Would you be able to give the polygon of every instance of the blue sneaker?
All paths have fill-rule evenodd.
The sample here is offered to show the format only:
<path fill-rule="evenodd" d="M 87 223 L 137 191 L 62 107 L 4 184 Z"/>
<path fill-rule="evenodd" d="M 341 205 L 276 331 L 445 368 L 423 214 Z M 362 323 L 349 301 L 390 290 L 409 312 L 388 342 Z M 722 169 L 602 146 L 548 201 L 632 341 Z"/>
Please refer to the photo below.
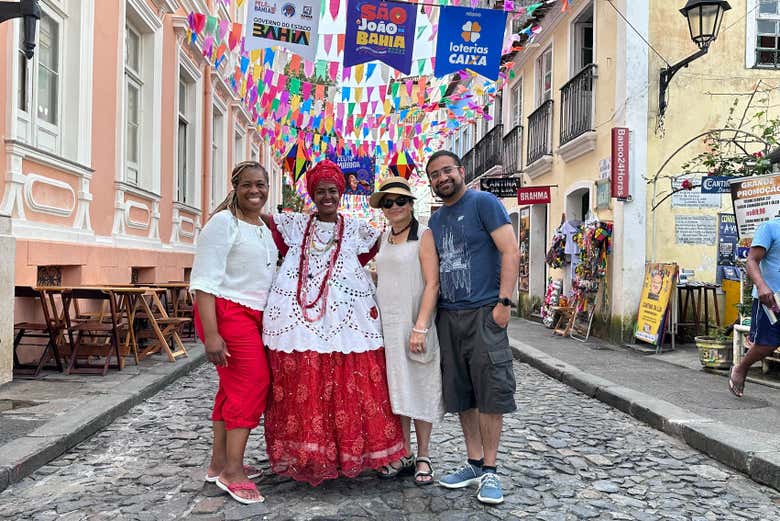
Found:
<path fill-rule="evenodd" d="M 498 477 L 495 473 L 490 472 L 482 474 L 480 481 L 477 498 L 480 502 L 493 505 L 502 503 L 504 500 L 501 483 Z"/>
<path fill-rule="evenodd" d="M 467 462 L 464 465 L 453 472 L 441 478 L 438 483 L 442 486 L 451 489 L 457 489 L 466 487 L 474 484 L 478 484 L 482 475 L 482 469 L 474 466 Z"/>

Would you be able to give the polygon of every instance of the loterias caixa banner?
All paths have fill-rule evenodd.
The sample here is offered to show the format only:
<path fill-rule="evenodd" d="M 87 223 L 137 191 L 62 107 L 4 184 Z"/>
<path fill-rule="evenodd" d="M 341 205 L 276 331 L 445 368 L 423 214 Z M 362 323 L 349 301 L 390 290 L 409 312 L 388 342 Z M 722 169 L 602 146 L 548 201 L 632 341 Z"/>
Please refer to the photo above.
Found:
<path fill-rule="evenodd" d="M 507 13 L 503 11 L 488 9 L 474 9 L 448 6 L 440 8 L 439 33 L 437 43 L 434 75 L 438 77 L 465 69 L 470 69 L 486 78 L 494 80 L 498 80 L 501 53 Z"/>
<path fill-rule="evenodd" d="M 289 0 L 280 2 L 273 0 L 251 0 L 248 2 L 247 17 L 245 28 L 245 48 L 248 50 L 278 46 L 284 47 L 297 54 L 311 61 L 315 60 L 318 42 L 318 29 L 320 13 L 320 0 Z"/>
<path fill-rule="evenodd" d="M 343 66 L 348 67 L 376 60 L 396 69 L 405 74 L 410 74 L 413 52 L 417 11 L 415 4 L 369 0 L 350 0 L 347 7 L 347 18 Z"/>

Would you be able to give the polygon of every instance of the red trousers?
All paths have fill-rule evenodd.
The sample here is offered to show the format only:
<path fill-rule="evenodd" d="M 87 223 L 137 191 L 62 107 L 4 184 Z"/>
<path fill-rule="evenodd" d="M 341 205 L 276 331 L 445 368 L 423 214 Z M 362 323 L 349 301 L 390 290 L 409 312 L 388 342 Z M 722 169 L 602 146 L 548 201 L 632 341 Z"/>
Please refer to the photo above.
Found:
<path fill-rule="evenodd" d="M 254 310 L 233 302 L 220 298 L 215 298 L 215 306 L 218 332 L 225 342 L 229 354 L 227 367 L 216 367 L 219 377 L 219 386 L 215 399 L 214 407 L 211 419 L 215 421 L 224 421 L 226 430 L 241 428 L 253 429 L 258 426 L 261 415 L 265 412 L 270 382 L 270 375 L 266 351 L 262 338 L 262 312 Z M 199 312 L 195 305 L 194 314 L 196 332 L 201 340 L 205 342 L 204 334 Z"/>

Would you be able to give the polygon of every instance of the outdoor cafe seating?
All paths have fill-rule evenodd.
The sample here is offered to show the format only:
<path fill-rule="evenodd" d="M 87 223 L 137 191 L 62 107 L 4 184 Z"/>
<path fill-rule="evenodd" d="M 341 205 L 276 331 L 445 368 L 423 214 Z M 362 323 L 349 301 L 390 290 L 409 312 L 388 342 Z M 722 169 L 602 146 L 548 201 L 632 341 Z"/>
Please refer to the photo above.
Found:
<path fill-rule="evenodd" d="M 153 285 L 46 287 L 15 286 L 16 299 L 29 299 L 32 305 L 27 307 L 27 315 L 34 312 L 36 319 L 14 323 L 14 375 L 19 376 L 38 377 L 47 365 L 66 374 L 95 374 L 106 375 L 110 369 L 122 370 L 128 357 L 138 365 L 140 360 L 158 353 L 164 354 L 170 363 L 188 355 L 181 337 L 183 328 L 190 326 L 192 321 L 191 309 L 178 293 L 186 293 L 187 283 L 180 281 L 160 287 Z M 167 293 L 175 288 L 177 292 L 174 296 L 175 300 L 167 298 Z"/>

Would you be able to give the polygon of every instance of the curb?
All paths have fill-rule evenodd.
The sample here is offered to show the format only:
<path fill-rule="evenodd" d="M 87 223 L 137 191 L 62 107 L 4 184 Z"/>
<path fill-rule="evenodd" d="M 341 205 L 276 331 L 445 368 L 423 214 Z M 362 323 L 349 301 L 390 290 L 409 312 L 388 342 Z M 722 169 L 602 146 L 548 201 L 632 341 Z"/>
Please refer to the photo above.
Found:
<path fill-rule="evenodd" d="M 590 374 L 509 336 L 510 344 L 515 354 L 515 358 L 576 389 L 588 396 L 599 400 L 643 422 L 656 429 L 681 439 L 690 446 L 729 466 L 746 474 L 752 479 L 780 491 L 780 451 L 777 447 L 751 441 L 745 430 L 720 423 L 710 418 L 700 416 L 668 402 Z"/>
<path fill-rule="evenodd" d="M 134 407 L 152 396 L 174 381 L 186 375 L 199 366 L 205 361 L 205 353 L 202 346 L 189 346 L 188 352 L 189 357 L 171 364 L 152 367 L 131 380 L 123 387 L 121 395 L 104 395 L 92 401 L 85 400 L 85 405 L 65 417 L 60 416 L 42 425 L 32 432 L 1 446 L 0 463 L 0 493 L 11 484 L 20 481 L 40 467 L 46 464 L 107 426 Z"/>

